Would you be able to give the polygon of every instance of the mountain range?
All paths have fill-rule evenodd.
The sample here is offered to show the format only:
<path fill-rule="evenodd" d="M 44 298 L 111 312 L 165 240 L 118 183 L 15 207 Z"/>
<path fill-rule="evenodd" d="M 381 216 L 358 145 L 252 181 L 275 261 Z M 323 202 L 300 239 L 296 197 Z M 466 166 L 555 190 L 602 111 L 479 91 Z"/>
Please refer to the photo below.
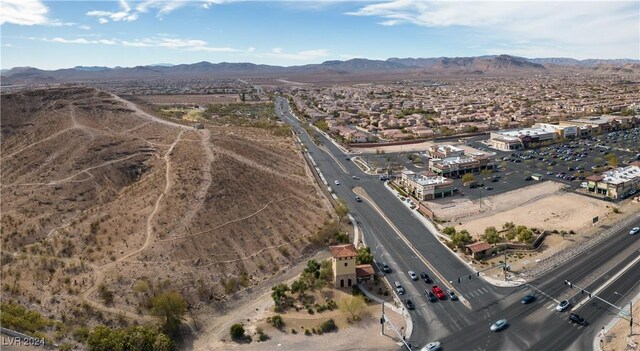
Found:
<path fill-rule="evenodd" d="M 377 60 L 358 58 L 342 61 L 338 60 L 326 61 L 320 64 L 310 64 L 298 66 L 281 66 L 247 63 L 212 63 L 204 61 L 191 64 L 159 64 L 131 67 L 78 66 L 72 68 L 53 70 L 42 70 L 31 67 L 18 67 L 2 71 L 2 85 L 29 83 L 53 83 L 79 81 L 122 79 L 155 79 L 200 78 L 208 76 L 225 77 L 243 77 L 273 75 L 283 76 L 336 75 L 390 74 L 463 75 L 488 75 L 544 73 L 550 73 L 575 69 L 584 69 L 594 72 L 610 73 L 614 72 L 631 73 L 640 73 L 640 60 L 624 59 L 605 60 L 599 59 L 578 60 L 570 58 L 537 58 L 531 59 L 507 55 L 493 55 L 495 56 L 419 58 L 390 58 L 386 60 Z"/>

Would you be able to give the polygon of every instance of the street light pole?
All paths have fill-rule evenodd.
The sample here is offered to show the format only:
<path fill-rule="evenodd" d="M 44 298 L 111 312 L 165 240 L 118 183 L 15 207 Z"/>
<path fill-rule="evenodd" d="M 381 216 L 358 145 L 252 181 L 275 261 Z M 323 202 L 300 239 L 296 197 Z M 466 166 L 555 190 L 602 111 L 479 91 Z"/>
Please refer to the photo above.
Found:
<path fill-rule="evenodd" d="M 385 317 L 384 308 L 386 301 L 391 297 L 388 297 L 384 300 L 383 300 L 381 308 L 382 308 L 381 323 L 381 335 L 384 335 L 384 329 Z"/>
<path fill-rule="evenodd" d="M 633 336 L 632 325 L 633 327 L 633 306 L 632 301 L 629 301 L 629 324 L 629 337 Z M 614 294 L 616 294 L 622 297 L 624 297 L 624 295 L 614 291 Z"/>

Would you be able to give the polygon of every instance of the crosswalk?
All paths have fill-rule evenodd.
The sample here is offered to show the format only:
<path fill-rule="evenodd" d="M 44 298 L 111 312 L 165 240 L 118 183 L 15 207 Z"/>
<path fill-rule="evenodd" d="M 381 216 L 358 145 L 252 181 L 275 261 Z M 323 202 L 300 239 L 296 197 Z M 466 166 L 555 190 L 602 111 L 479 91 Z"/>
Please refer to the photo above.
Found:
<path fill-rule="evenodd" d="M 459 294 L 468 300 L 475 298 L 476 298 L 487 293 L 489 293 L 489 290 L 483 287 L 483 288 L 478 289 L 471 291 L 467 291 L 463 293 L 465 294 Z"/>

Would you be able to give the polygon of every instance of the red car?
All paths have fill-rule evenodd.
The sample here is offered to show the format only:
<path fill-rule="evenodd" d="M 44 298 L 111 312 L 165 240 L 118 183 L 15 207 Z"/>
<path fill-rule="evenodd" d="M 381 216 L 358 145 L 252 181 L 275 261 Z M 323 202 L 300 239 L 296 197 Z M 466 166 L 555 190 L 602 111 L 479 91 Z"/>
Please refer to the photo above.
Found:
<path fill-rule="evenodd" d="M 436 295 L 437 298 L 443 300 L 446 298 L 444 292 L 436 285 L 435 284 L 432 288 L 432 292 Z"/>

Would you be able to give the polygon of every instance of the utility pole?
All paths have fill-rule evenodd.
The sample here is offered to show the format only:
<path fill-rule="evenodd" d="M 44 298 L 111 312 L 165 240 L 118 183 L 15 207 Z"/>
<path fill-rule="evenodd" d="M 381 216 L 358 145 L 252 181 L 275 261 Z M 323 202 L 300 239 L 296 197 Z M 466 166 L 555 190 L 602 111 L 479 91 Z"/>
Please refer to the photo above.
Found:
<path fill-rule="evenodd" d="M 629 326 L 630 328 L 629 337 L 632 337 L 633 335 L 632 329 L 633 323 L 633 309 L 632 301 L 629 302 L 630 309 L 629 314 L 630 312 L 630 322 Z"/>
<path fill-rule="evenodd" d="M 620 316 L 621 314 L 623 319 L 626 315 L 630 322 L 630 337 L 632 334 L 632 327 L 633 321 L 632 310 L 630 309 L 629 313 L 627 313 L 621 308 L 613 304 L 589 291 L 574 284 L 567 280 L 564 280 L 564 284 L 567 285 L 571 288 L 575 287 L 583 293 L 587 293 L 590 298 L 595 298 L 620 311 Z M 625 296 L 615 291 L 614 293 L 621 296 Z M 632 309 L 632 304 L 631 300 L 629 304 Z"/>
<path fill-rule="evenodd" d="M 504 277 L 505 281 L 508 281 L 507 272 L 507 244 L 505 241 L 504 252 Z"/>

